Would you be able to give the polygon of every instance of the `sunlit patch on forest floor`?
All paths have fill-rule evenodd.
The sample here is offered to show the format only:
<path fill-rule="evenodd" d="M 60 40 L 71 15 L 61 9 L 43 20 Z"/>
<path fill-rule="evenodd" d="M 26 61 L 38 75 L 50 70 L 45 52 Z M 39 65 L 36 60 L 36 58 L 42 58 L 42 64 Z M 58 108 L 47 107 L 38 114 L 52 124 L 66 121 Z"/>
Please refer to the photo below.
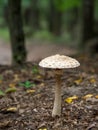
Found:
<path fill-rule="evenodd" d="M 82 64 L 79 68 L 75 69 L 68 70 L 64 70 L 64 74 L 62 78 L 63 83 L 62 84 L 62 113 L 61 117 L 57 117 L 53 118 L 51 117 L 52 107 L 53 109 L 54 93 L 54 88 L 55 82 L 52 70 L 42 70 L 42 69 L 38 67 L 37 63 L 35 64 L 31 63 L 27 63 L 21 68 L 17 67 L 4 66 L 0 66 L 0 130 L 81 130 L 98 130 L 98 66 L 98 58 L 92 58 L 81 55 L 81 56 L 74 57 Z"/>

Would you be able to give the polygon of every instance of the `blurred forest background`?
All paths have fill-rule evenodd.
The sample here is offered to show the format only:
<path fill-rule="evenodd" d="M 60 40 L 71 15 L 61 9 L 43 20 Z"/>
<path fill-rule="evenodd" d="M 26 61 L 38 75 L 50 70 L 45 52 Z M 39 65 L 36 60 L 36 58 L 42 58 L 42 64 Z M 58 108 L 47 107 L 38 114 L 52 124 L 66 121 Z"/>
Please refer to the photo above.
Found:
<path fill-rule="evenodd" d="M 27 53 L 26 47 L 25 43 L 28 43 L 27 45 L 28 47 L 29 42 L 33 43 L 37 43 L 35 41 L 49 43 L 54 43 L 57 45 L 59 44 L 63 49 L 63 45 L 69 46 L 78 50 L 92 54 L 96 54 L 98 51 L 98 0 L 16 0 L 18 1 L 10 0 L 0 0 L 0 37 L 1 41 L 3 40 L 6 44 L 11 42 L 12 58 L 12 63 L 15 64 L 21 64 L 25 62 L 26 61 Z"/>

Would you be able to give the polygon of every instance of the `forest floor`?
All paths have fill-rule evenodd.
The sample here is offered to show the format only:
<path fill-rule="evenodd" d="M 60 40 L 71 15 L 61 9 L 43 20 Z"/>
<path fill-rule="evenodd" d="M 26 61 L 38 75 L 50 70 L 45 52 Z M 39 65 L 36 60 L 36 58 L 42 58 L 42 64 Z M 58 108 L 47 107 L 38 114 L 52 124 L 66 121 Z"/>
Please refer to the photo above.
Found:
<path fill-rule="evenodd" d="M 70 48 L 63 44 L 61 45 L 62 44 L 57 44 L 45 41 L 44 42 L 42 41 L 34 40 L 30 40 L 26 42 L 27 56 L 27 61 L 31 61 L 33 62 L 38 61 L 43 58 L 48 56 L 53 55 L 58 53 L 68 55 L 75 54 L 76 52 L 76 50 L 72 48 Z M 0 64 L 9 64 L 10 66 L 11 62 L 11 48 L 9 43 L 6 43 L 6 41 L 0 40 Z"/>
<path fill-rule="evenodd" d="M 88 57 L 89 56 L 83 54 L 81 55 L 73 55 L 81 64 L 81 66 L 76 69 L 74 69 L 64 70 L 64 74 L 62 77 L 62 112 L 61 117 L 54 117 L 54 119 L 51 115 L 53 106 L 54 98 L 54 89 L 55 83 L 54 76 L 52 70 L 48 69 L 44 70 L 38 66 L 38 62 L 41 58 L 45 57 L 45 54 L 41 57 L 38 57 L 38 61 L 34 61 L 26 63 L 22 68 L 18 67 L 19 66 L 0 65 L 0 130 L 98 130 L 98 58 L 96 55 L 94 58 Z M 61 53 L 68 54 L 74 54 L 74 50 L 73 53 L 69 50 L 65 52 L 65 50 Z M 53 53 L 58 53 L 59 53 L 60 49 L 56 49 L 58 50 L 57 52 L 53 49 Z M 48 56 L 48 52 L 47 54 L 46 56 Z M 63 46 L 62 51 L 64 48 Z"/>

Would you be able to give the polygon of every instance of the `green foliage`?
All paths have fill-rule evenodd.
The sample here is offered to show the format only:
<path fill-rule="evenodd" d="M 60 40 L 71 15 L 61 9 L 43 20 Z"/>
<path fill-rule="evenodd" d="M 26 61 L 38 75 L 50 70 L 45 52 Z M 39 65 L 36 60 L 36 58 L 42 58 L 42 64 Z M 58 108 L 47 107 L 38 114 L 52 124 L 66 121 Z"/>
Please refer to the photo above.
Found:
<path fill-rule="evenodd" d="M 7 90 L 4 92 L 9 93 L 16 92 L 18 90 L 14 87 L 12 88 L 5 89 Z"/>
<path fill-rule="evenodd" d="M 0 80 L 3 80 L 3 76 L 1 74 L 0 76 Z"/>
<path fill-rule="evenodd" d="M 38 7 L 40 10 L 47 9 L 47 8 L 49 4 L 49 0 L 38 0 Z M 25 8 L 31 5 L 31 2 L 34 0 L 22 0 L 22 7 Z"/>
<path fill-rule="evenodd" d="M 0 91 L 0 96 L 4 96 L 5 95 L 3 91 L 1 89 Z"/>
<path fill-rule="evenodd" d="M 47 30 L 42 30 L 37 32 L 32 36 L 36 39 L 43 40 L 51 41 L 53 39 L 53 35 Z"/>
<path fill-rule="evenodd" d="M 8 28 L 0 28 L 0 38 L 1 38 L 7 41 L 9 40 L 9 33 Z"/>
<path fill-rule="evenodd" d="M 35 84 L 30 82 L 31 81 L 26 81 L 23 83 L 19 83 L 19 85 L 27 89 L 35 86 Z"/>
<path fill-rule="evenodd" d="M 49 0 L 39 0 L 38 5 L 39 9 L 42 10 L 47 10 L 48 7 L 49 9 Z"/>
<path fill-rule="evenodd" d="M 33 74 L 39 74 L 39 70 L 37 66 L 35 66 L 37 65 L 33 66 L 32 71 Z"/>
<path fill-rule="evenodd" d="M 22 0 L 22 5 L 24 8 L 29 6 L 30 4 L 30 0 Z"/>
<path fill-rule="evenodd" d="M 6 3 L 7 5 L 7 0 L 0 0 L 0 17 L 3 13 L 3 8 L 5 5 Z"/>
<path fill-rule="evenodd" d="M 79 7 L 81 4 L 81 0 L 55 0 L 55 4 L 57 9 L 61 11 L 65 11 L 75 7 Z"/>

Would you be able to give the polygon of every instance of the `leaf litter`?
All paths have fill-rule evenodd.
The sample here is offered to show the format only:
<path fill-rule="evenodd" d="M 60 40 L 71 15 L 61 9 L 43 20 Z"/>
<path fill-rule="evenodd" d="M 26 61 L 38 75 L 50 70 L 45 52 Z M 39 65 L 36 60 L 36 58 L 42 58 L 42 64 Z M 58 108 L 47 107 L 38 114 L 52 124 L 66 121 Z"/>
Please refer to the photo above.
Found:
<path fill-rule="evenodd" d="M 82 57 L 82 60 L 79 56 L 78 59 L 81 63 L 81 66 L 79 67 L 79 71 L 70 71 L 64 72 L 64 76 L 62 78 L 63 81 L 62 86 L 62 113 L 61 117 L 57 117 L 53 118 L 51 116 L 53 106 L 54 96 L 54 88 L 55 82 L 53 76 L 53 74 L 51 70 L 44 70 L 43 74 L 42 71 L 37 65 L 30 63 L 26 63 L 22 69 L 18 67 L 8 66 L 0 66 L 0 74 L 2 78 L 3 76 L 2 82 L 0 82 L 0 91 L 2 96 L 0 96 L 0 130 L 81 130 L 98 130 L 98 77 L 98 73 L 97 69 L 98 63 L 94 64 L 96 62 L 92 62 L 89 58 L 85 60 Z M 20 83 L 22 83 L 27 87 L 21 87 Z M 98 59 L 95 60 L 98 61 Z"/>

